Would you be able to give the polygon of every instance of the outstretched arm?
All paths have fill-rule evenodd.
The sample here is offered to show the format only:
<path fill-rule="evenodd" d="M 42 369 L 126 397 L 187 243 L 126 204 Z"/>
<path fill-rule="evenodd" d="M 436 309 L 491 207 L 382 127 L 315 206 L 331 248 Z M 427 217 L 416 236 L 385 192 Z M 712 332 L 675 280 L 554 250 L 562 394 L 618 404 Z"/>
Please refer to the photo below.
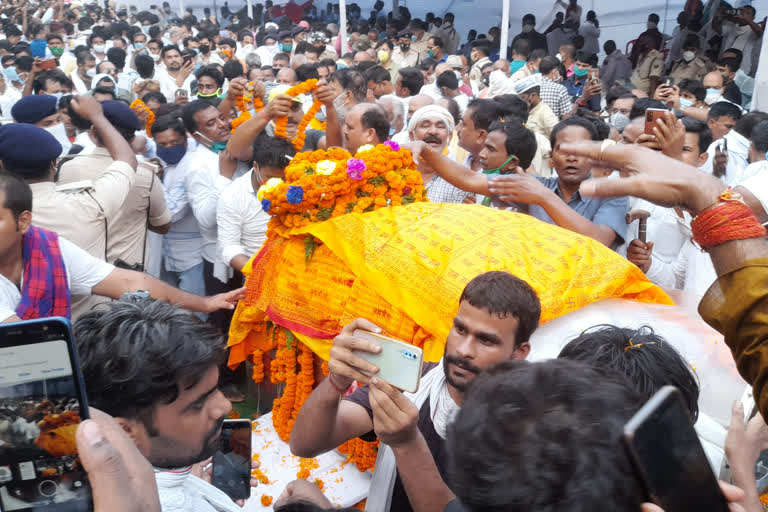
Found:
<path fill-rule="evenodd" d="M 487 196 L 491 195 L 489 189 L 487 176 L 482 173 L 477 173 L 439 154 L 432 151 L 424 142 L 416 141 L 405 145 L 413 154 L 414 160 L 418 165 L 421 160 L 436 172 L 441 177 L 456 187 L 468 192 Z"/>

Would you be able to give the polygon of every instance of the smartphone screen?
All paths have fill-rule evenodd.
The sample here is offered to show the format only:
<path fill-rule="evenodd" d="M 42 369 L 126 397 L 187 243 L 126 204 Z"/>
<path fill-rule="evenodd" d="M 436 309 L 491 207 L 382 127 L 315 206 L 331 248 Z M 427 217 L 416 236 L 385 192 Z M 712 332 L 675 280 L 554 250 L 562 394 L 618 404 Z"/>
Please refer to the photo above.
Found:
<path fill-rule="evenodd" d="M 46 510 L 91 511 L 91 493 L 86 474 L 79 462 L 74 434 L 81 420 L 88 417 L 84 388 L 68 323 L 65 319 L 49 318 L 0 326 L 0 508 L 4 511 L 39 511 Z"/>
<path fill-rule="evenodd" d="M 672 386 L 664 386 L 628 422 L 624 430 L 624 441 L 639 476 L 644 483 L 650 498 L 667 512 L 679 512 L 695 510 L 699 512 L 727 512 L 728 506 L 696 433 L 679 391 Z"/>
<path fill-rule="evenodd" d="M 219 447 L 213 457 L 213 463 L 212 484 L 224 492 L 233 500 L 249 499 L 250 495 L 251 461 L 251 422 L 247 420 L 224 420 L 219 443 Z"/>
<path fill-rule="evenodd" d="M 378 354 L 362 351 L 353 351 L 354 354 L 377 366 L 379 370 L 375 376 L 404 391 L 417 392 L 420 383 L 423 361 L 423 353 L 421 349 L 405 342 L 360 329 L 354 331 L 355 337 L 367 340 L 380 346 L 381 350 Z M 364 371 L 363 373 L 373 376 Z"/>

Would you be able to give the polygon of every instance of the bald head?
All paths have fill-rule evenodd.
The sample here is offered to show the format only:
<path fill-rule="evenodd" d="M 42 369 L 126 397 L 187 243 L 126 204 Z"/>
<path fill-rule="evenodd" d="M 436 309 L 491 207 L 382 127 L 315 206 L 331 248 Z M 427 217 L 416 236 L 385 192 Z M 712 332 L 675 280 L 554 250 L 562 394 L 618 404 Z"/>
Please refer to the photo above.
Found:
<path fill-rule="evenodd" d="M 702 81 L 702 85 L 706 88 L 719 89 L 723 89 L 723 78 L 722 74 L 718 71 L 712 71 L 705 75 Z"/>
<path fill-rule="evenodd" d="M 446 71 L 450 71 L 453 69 L 446 63 L 440 63 L 442 64 L 438 64 L 435 68 L 435 75 L 436 77 Z"/>
<path fill-rule="evenodd" d="M 397 98 L 390 95 L 384 95 L 376 103 L 383 108 L 391 125 L 394 129 L 394 133 L 398 133 L 403 130 L 405 119 L 405 110 L 402 101 Z"/>
<path fill-rule="evenodd" d="M 410 118 L 416 111 L 424 106 L 433 104 L 434 100 L 431 96 L 420 94 L 412 97 L 409 103 L 408 110 L 408 117 Z"/>
<path fill-rule="evenodd" d="M 296 85 L 297 81 L 297 77 L 295 71 L 290 68 L 283 68 L 276 74 L 276 81 L 281 84 L 289 85 L 291 86 Z"/>
<path fill-rule="evenodd" d="M 354 59 L 354 61 L 355 65 L 359 65 L 360 63 L 365 62 L 374 61 L 373 60 L 370 54 L 366 51 L 359 51 L 355 54 Z"/>
<path fill-rule="evenodd" d="M 306 63 L 307 63 L 307 59 L 305 55 L 301 54 L 295 54 L 291 59 L 291 68 L 295 70 L 296 69 L 300 66 Z"/>
<path fill-rule="evenodd" d="M 345 148 L 354 153 L 360 146 L 368 144 L 376 145 L 386 140 L 389 134 L 389 129 L 390 125 L 385 111 L 380 105 L 373 103 L 358 103 L 349 112 L 345 118 L 344 125 L 342 130 L 343 134 Z"/>

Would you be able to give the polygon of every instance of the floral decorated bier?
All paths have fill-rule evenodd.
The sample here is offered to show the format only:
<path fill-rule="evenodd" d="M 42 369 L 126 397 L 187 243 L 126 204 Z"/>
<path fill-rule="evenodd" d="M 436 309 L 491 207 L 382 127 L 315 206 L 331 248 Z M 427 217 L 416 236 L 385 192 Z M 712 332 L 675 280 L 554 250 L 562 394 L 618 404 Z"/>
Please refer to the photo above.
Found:
<path fill-rule="evenodd" d="M 648 302 L 671 303 L 670 299 L 635 266 L 600 243 L 525 215 L 474 205 L 426 203 L 424 186 L 409 151 L 389 141 L 375 147 L 363 146 L 353 155 L 339 148 L 297 154 L 285 171 L 285 180 L 271 179 L 258 192 L 258 200 L 271 216 L 266 243 L 243 269 L 246 278 L 246 297 L 238 305 L 229 333 L 230 365 L 234 367 L 249 358 L 254 364 L 253 378 L 257 383 L 268 377 L 273 383 L 285 383 L 284 394 L 273 403 L 273 422 L 280 437 L 287 442 L 294 421 L 304 401 L 322 377 L 319 359 L 327 359 L 333 337 L 352 319 L 363 316 L 381 327 L 386 334 L 424 348 L 426 360 L 439 360 L 464 285 L 476 275 L 491 270 L 508 271 L 527 281 L 537 292 L 542 304 L 542 323 L 606 297 L 624 297 Z M 342 447 L 362 471 L 375 462 L 375 447 L 356 439 Z"/>

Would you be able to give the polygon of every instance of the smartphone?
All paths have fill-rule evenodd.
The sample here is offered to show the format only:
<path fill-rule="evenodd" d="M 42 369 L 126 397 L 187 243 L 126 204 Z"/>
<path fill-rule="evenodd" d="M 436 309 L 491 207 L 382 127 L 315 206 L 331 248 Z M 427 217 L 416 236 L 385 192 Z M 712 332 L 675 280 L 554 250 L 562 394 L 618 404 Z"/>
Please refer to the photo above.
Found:
<path fill-rule="evenodd" d="M 672 87 L 674 84 L 674 80 L 672 77 L 666 76 L 661 79 L 661 84 L 667 87 Z"/>
<path fill-rule="evenodd" d="M 175 97 L 186 97 L 189 95 L 187 90 L 185 89 L 177 89 L 175 92 Z"/>
<path fill-rule="evenodd" d="M 423 351 L 419 348 L 399 340 L 363 330 L 358 329 L 352 334 L 356 337 L 367 340 L 380 346 L 382 350 L 377 354 L 361 351 L 353 351 L 356 355 L 374 364 L 380 369 L 375 376 L 404 391 L 414 392 L 418 390 L 422 371 L 423 357 Z M 373 374 L 364 371 L 365 375 L 374 376 Z"/>
<path fill-rule="evenodd" d="M 666 109 L 648 108 L 645 114 L 645 120 L 644 133 L 653 135 L 654 133 L 653 128 L 658 125 L 656 122 L 659 118 L 663 120 L 667 111 Z"/>
<path fill-rule="evenodd" d="M 78 457 L 75 435 L 80 420 L 88 418 L 87 398 L 69 323 L 65 318 L 48 318 L 0 325 L 0 511 L 87 511 L 92 510 L 91 491 L 86 474 Z"/>
<path fill-rule="evenodd" d="M 224 420 L 217 450 L 213 457 L 212 478 L 212 484 L 224 492 L 233 500 L 249 499 L 251 490 L 250 484 L 251 472 L 251 422 L 246 419 L 238 419 L 234 420 Z"/>
<path fill-rule="evenodd" d="M 686 512 L 692 510 L 699 512 L 728 512 L 728 503 L 723 495 L 694 428 L 679 391 L 674 386 L 664 386 L 634 415 L 624 427 L 623 440 L 638 476 L 644 485 L 649 499 L 668 512 Z"/>
<path fill-rule="evenodd" d="M 190 62 L 191 62 L 195 55 L 189 54 L 183 56 L 183 64 L 185 65 Z"/>
<path fill-rule="evenodd" d="M 589 68 L 588 71 L 588 76 L 590 81 L 599 81 L 599 69 L 597 68 Z"/>
<path fill-rule="evenodd" d="M 55 58 L 51 58 L 49 59 L 45 59 L 41 61 L 40 61 L 39 65 L 40 69 L 45 70 L 51 69 L 56 67 L 57 65 L 56 60 Z"/>

